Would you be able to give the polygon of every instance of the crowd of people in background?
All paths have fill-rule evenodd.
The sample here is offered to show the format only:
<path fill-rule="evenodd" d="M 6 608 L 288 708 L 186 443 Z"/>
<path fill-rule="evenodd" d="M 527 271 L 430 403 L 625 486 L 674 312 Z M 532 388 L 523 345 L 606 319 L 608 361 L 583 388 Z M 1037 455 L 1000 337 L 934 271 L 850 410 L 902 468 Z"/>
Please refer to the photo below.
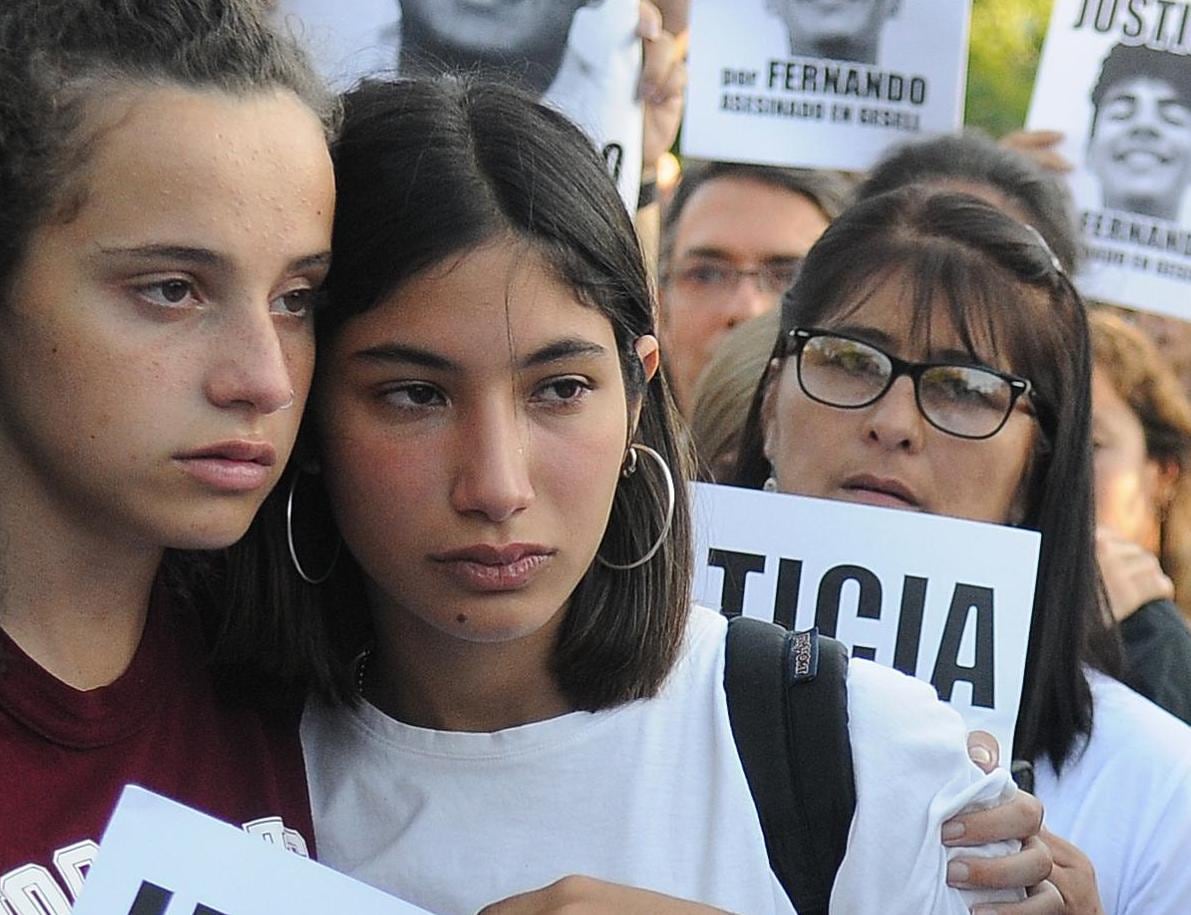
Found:
<path fill-rule="evenodd" d="M 733 162 L 684 162 L 676 185 L 656 186 L 681 122 L 687 1 L 640 5 L 645 129 L 640 206 L 631 213 L 589 137 L 539 97 L 573 62 L 564 43 L 534 45 L 531 71 L 510 67 L 507 43 L 468 8 L 464 38 L 488 65 L 484 77 L 453 72 L 460 48 L 414 41 L 440 24 L 440 4 L 404 2 L 405 76 L 373 76 L 335 96 L 268 0 L 7 0 L 0 12 L 0 697 L 0 912 L 69 914 L 121 787 L 137 782 L 437 913 L 956 913 L 1178 915 L 1191 905 L 1191 539 L 1191 412 L 1184 325 L 1081 296 L 1079 232 L 1051 137 L 960 133 L 895 146 L 864 175 Z M 992 747 L 922 682 L 860 658 L 841 661 L 839 696 L 806 700 L 842 713 L 836 761 L 854 790 L 838 836 L 823 823 L 796 837 L 758 792 L 724 679 L 735 658 L 729 621 L 692 603 L 694 479 L 1038 530 L 1041 552 L 1014 746 Z M 769 4 L 789 24 L 791 52 L 868 61 L 897 0 L 858 3 L 863 43 L 808 29 L 799 0 Z M 1108 115 L 1122 89 L 1106 82 L 1096 101 L 1098 143 L 1111 143 Z M 567 23 L 588 4 L 518 5 Z M 1119 207 L 1158 214 L 1139 190 Z"/>

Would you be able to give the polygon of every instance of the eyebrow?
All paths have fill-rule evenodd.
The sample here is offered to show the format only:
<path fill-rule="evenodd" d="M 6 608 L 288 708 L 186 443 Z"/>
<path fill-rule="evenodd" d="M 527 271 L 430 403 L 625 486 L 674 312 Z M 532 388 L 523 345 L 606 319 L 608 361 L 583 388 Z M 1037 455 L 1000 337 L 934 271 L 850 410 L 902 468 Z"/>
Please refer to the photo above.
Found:
<path fill-rule="evenodd" d="M 114 256 L 147 261 L 169 261 L 196 266 L 230 268 L 231 262 L 227 257 L 211 249 L 194 246 L 152 244 L 140 246 L 114 247 L 97 246 L 103 256 Z M 331 251 L 325 250 L 293 259 L 287 265 L 287 272 L 303 272 L 328 268 L 331 262 Z"/>
<path fill-rule="evenodd" d="M 846 325 L 829 329 L 829 330 L 855 337 L 887 350 L 896 350 L 898 342 L 890 334 L 877 329 L 861 325 Z M 946 348 L 929 352 L 926 362 L 934 362 L 985 367 L 985 363 L 966 350 L 957 348 Z"/>
<path fill-rule="evenodd" d="M 711 247 L 697 247 L 689 249 L 682 254 L 682 258 L 702 258 L 729 261 L 733 260 L 732 255 L 722 249 Z M 789 254 L 770 254 L 760 258 L 760 263 L 767 264 L 786 264 L 799 263 L 805 260 L 805 255 L 791 253 Z"/>
<path fill-rule="evenodd" d="M 448 357 L 424 348 L 396 343 L 387 343 L 357 351 L 352 357 L 367 361 L 383 363 L 402 363 L 439 371 L 460 371 L 461 366 Z M 547 365 L 578 357 L 598 357 L 606 355 L 607 350 L 604 346 L 579 338 L 564 338 L 547 344 L 519 359 L 519 368 L 523 369 Z"/>

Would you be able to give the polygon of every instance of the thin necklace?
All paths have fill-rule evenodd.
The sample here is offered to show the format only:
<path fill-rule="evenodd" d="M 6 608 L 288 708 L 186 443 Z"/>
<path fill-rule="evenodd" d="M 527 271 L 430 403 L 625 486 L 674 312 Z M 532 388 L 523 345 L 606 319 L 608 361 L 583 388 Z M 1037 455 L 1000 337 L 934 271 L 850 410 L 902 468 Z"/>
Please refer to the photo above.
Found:
<path fill-rule="evenodd" d="M 356 663 L 356 674 L 355 683 L 356 691 L 360 698 L 366 699 L 366 678 L 368 670 L 368 663 L 371 658 L 374 648 L 370 646 L 362 651 Z"/>

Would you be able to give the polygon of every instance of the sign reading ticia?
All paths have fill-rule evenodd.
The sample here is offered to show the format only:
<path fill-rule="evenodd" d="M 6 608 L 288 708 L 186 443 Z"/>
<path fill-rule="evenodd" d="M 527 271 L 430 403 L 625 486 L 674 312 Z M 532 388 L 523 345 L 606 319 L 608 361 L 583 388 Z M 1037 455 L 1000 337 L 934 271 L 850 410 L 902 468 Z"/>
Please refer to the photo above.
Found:
<path fill-rule="evenodd" d="M 744 615 L 767 619 L 798 631 L 813 627 L 848 644 L 852 656 L 875 661 L 931 683 L 943 699 L 956 707 L 970 728 L 993 732 L 1006 754 L 1011 746 L 1022 689 L 1040 542 L 1037 532 L 912 512 L 699 483 L 695 488 L 696 555 L 695 600 L 729 616 Z"/>

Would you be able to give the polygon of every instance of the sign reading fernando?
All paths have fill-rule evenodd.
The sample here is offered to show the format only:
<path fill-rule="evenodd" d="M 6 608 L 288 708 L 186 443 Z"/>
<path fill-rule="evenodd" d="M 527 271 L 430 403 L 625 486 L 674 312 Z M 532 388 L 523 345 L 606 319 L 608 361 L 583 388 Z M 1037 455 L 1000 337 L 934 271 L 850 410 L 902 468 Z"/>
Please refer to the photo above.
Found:
<path fill-rule="evenodd" d="M 681 148 L 686 155 L 710 159 L 857 170 L 869 168 L 890 145 L 940 132 L 950 132 L 960 127 L 966 78 L 970 0 L 733 0 L 692 0 L 689 81 Z"/>
<path fill-rule="evenodd" d="M 871 659 L 932 683 L 943 699 L 956 707 L 970 727 L 990 731 L 998 740 L 1007 759 L 1021 696 L 1040 544 L 1037 532 L 910 512 L 698 483 L 695 488 L 696 555 L 695 601 L 732 616 L 741 614 L 776 621 L 791 629 L 817 628 L 849 645 L 853 656 Z"/>

